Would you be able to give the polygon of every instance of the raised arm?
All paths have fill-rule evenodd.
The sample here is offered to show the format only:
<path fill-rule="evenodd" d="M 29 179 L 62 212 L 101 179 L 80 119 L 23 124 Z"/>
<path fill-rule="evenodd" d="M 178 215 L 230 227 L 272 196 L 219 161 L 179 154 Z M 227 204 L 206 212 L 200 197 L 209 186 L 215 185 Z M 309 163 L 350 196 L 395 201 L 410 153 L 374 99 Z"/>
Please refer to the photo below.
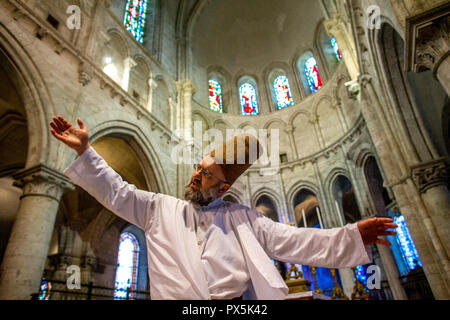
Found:
<path fill-rule="evenodd" d="M 124 181 L 89 144 L 88 131 L 81 120 L 82 119 L 78 119 L 79 129 L 75 127 L 63 118 L 59 116 L 50 124 L 52 128 L 51 132 L 56 138 L 75 150 L 81 156 L 74 161 L 64 173 L 74 182 L 90 194 L 106 208 L 120 217 L 133 224 L 145 230 L 151 221 L 153 210 L 160 195 L 150 192 L 138 190 L 135 186 Z"/>
<path fill-rule="evenodd" d="M 377 243 L 386 244 L 377 241 L 377 235 L 385 235 L 385 233 L 371 233 L 370 240 L 364 240 L 357 223 L 347 225 L 341 228 L 326 229 L 304 228 L 298 228 L 274 222 L 270 219 L 256 214 L 253 223 L 253 227 L 259 241 L 272 258 L 283 261 L 288 262 L 321 267 L 338 268 L 352 267 L 372 262 L 370 254 L 365 245 L 377 242 Z M 363 227 L 373 230 L 372 222 L 364 222 Z M 382 231 L 391 234 L 396 234 L 392 231 Z M 396 225 L 389 225 L 390 228 Z M 381 225 L 377 230 L 381 230 Z"/>

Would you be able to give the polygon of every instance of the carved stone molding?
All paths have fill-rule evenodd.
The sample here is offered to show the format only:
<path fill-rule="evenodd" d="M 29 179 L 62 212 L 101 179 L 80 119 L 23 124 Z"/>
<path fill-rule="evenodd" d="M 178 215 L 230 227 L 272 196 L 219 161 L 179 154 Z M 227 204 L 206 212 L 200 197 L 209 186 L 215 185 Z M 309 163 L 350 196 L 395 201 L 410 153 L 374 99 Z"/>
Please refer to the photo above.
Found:
<path fill-rule="evenodd" d="M 40 165 L 35 167 L 19 171 L 12 176 L 16 179 L 13 185 L 24 189 L 21 198 L 28 196 L 40 196 L 50 198 L 58 202 L 59 202 L 62 195 L 65 191 L 74 189 L 72 182 L 63 174 L 44 165 Z"/>
<path fill-rule="evenodd" d="M 448 182 L 448 169 L 444 159 L 439 159 L 427 163 L 421 164 L 417 166 L 411 168 L 412 177 L 418 188 L 421 193 L 425 192 L 429 189 L 436 186 L 441 185 L 446 185 Z"/>
<path fill-rule="evenodd" d="M 88 256 L 84 256 L 82 260 L 82 267 L 85 268 L 91 268 L 89 269 L 94 270 L 97 268 L 98 264 L 98 260 L 94 257 Z"/>
<path fill-rule="evenodd" d="M 92 80 L 93 76 L 93 70 L 91 66 L 85 63 L 80 63 L 79 72 L 79 83 L 83 85 L 84 86 L 88 85 Z"/>
<path fill-rule="evenodd" d="M 406 20 L 406 70 L 416 72 L 431 70 L 435 73 L 443 60 L 450 55 L 450 2 L 443 5 L 416 16 L 411 17 Z"/>

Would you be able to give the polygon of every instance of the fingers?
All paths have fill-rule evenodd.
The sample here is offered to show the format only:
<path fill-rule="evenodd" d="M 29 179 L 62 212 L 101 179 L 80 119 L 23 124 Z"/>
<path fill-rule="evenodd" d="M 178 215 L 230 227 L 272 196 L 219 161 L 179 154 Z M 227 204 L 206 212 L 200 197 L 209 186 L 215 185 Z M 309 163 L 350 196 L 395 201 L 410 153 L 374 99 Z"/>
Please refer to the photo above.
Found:
<path fill-rule="evenodd" d="M 64 136 L 52 129 L 50 130 L 53 136 L 59 140 L 65 142 L 65 140 L 66 140 Z"/>
<path fill-rule="evenodd" d="M 389 241 L 380 239 L 378 239 L 374 242 L 381 245 L 391 246 L 391 243 Z"/>
<path fill-rule="evenodd" d="M 379 223 L 392 223 L 393 221 L 393 219 L 391 218 L 376 218 Z"/>
<path fill-rule="evenodd" d="M 66 130 L 65 127 L 64 122 L 63 124 L 62 120 L 58 119 L 57 117 L 53 117 L 53 121 L 59 130 L 60 131 L 62 132 Z"/>
<path fill-rule="evenodd" d="M 51 126 L 53 130 L 50 130 L 55 132 L 59 134 L 60 134 L 62 133 L 55 123 L 51 122 L 50 121 L 50 126 Z"/>
<path fill-rule="evenodd" d="M 77 120 L 78 126 L 79 124 L 80 129 L 82 129 L 82 130 L 86 128 L 82 120 L 80 119 L 82 118 L 78 118 Z"/>
<path fill-rule="evenodd" d="M 393 236 L 397 234 L 397 232 L 395 231 L 384 231 L 382 232 L 378 232 L 378 236 L 382 236 L 391 235 Z"/>
<path fill-rule="evenodd" d="M 65 129 L 65 130 L 69 128 L 69 127 L 73 125 L 62 117 L 63 116 L 59 116 L 57 117 L 60 122 L 64 125 Z"/>

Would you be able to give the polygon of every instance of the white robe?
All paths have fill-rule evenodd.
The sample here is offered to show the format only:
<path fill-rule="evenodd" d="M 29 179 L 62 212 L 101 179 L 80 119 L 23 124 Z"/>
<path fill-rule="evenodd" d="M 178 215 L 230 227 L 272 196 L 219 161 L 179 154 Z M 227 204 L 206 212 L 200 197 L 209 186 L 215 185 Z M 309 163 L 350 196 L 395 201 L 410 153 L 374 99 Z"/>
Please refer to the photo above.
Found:
<path fill-rule="evenodd" d="M 202 265 L 195 232 L 195 209 L 190 202 L 161 194 L 139 190 L 133 185 L 127 183 L 98 155 L 94 149 L 90 148 L 71 164 L 65 173 L 71 180 L 89 193 L 106 208 L 120 217 L 144 230 L 146 236 L 151 299 L 210 299 L 208 285 Z M 244 296 L 250 299 L 284 299 L 288 292 L 288 288 L 274 265 L 269 258 L 297 264 L 334 268 L 343 268 L 370 263 L 371 259 L 369 251 L 365 248 L 356 224 L 350 224 L 342 228 L 325 229 L 305 228 L 298 228 L 274 222 L 246 206 L 218 199 L 207 208 L 215 211 L 231 221 L 229 232 L 234 232 L 240 241 L 251 279 L 251 285 Z"/>

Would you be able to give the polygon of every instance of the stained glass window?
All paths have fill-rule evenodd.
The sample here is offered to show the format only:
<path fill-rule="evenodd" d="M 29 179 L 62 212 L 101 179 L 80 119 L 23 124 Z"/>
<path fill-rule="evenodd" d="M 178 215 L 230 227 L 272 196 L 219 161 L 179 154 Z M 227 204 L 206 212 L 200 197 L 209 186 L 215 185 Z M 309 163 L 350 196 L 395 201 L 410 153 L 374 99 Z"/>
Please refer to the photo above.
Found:
<path fill-rule="evenodd" d="M 340 50 L 337 42 L 334 36 L 330 40 L 332 48 L 333 48 L 335 54 L 338 61 L 341 61 L 342 57 L 342 54 Z"/>
<path fill-rule="evenodd" d="M 139 43 L 143 44 L 144 33 L 144 29 L 146 21 L 147 9 L 147 0 L 128 0 L 127 2 L 124 20 L 124 25 L 127 30 L 134 36 Z"/>
<path fill-rule="evenodd" d="M 419 256 L 413 241 L 408 229 L 403 215 L 394 216 L 394 223 L 398 225 L 396 238 L 397 242 L 401 249 L 402 255 L 409 270 L 413 270 L 418 266 L 423 267 L 423 266 L 419 258 Z"/>
<path fill-rule="evenodd" d="M 118 263 L 116 273 L 114 299 L 133 299 L 135 295 L 134 293 L 137 288 L 138 262 L 139 252 L 139 245 L 137 239 L 133 234 L 126 232 L 121 234 L 119 242 Z"/>
<path fill-rule="evenodd" d="M 44 279 L 41 283 L 40 290 L 38 298 L 38 300 L 49 300 L 51 288 L 51 283 L 45 280 Z"/>
<path fill-rule="evenodd" d="M 309 87 L 310 87 L 311 93 L 313 93 L 320 89 L 323 85 L 322 80 L 319 73 L 316 61 L 314 57 L 311 57 L 305 61 L 305 72 Z"/>
<path fill-rule="evenodd" d="M 255 87 L 251 84 L 249 83 L 245 83 L 241 85 L 239 89 L 240 99 L 242 110 L 242 114 L 245 115 L 256 115 L 259 113 L 258 109 L 258 105 L 256 91 Z"/>
<path fill-rule="evenodd" d="M 361 265 L 360 265 L 355 268 L 355 270 L 356 276 L 360 283 L 361 283 L 365 286 L 367 282 L 367 278 L 365 270 L 363 266 Z"/>
<path fill-rule="evenodd" d="M 286 76 L 282 75 L 280 75 L 274 80 L 273 84 L 277 105 L 278 109 L 282 109 L 288 106 L 289 106 L 293 105 L 293 101 L 292 97 L 288 80 Z"/>
<path fill-rule="evenodd" d="M 222 89 L 220 83 L 217 81 L 212 79 L 210 80 L 209 81 L 209 98 L 210 106 L 211 110 L 222 113 L 223 112 L 222 93 Z"/>

